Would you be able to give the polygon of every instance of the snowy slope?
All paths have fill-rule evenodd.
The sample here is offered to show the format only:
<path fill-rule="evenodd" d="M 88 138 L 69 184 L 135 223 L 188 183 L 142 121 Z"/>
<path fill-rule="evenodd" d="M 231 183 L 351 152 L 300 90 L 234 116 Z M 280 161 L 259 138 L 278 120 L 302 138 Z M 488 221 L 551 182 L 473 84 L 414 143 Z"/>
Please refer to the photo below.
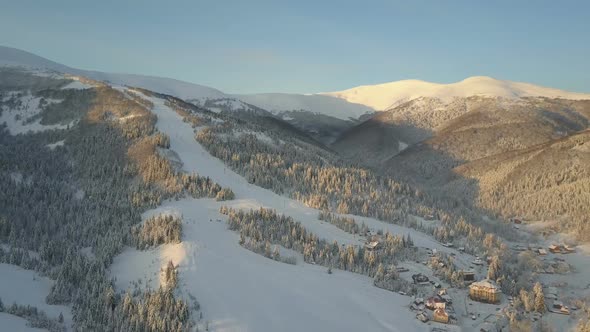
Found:
<path fill-rule="evenodd" d="M 325 268 L 304 263 L 300 258 L 295 266 L 271 260 L 240 247 L 238 234 L 228 230 L 225 221 L 227 217 L 218 212 L 221 205 L 244 209 L 266 207 L 291 216 L 320 237 L 344 244 L 360 244 L 361 239 L 317 219 L 319 211 L 265 189 L 250 184 L 241 176 L 226 168 L 222 161 L 211 156 L 194 138 L 194 129 L 159 99 L 140 95 L 154 103 L 153 112 L 158 116 L 157 129 L 170 135 L 170 148 L 177 153 L 182 162 L 184 170 L 206 176 L 223 186 L 229 186 L 236 194 L 236 200 L 221 202 L 210 199 L 197 199 L 187 198 L 176 201 L 167 201 L 161 206 L 146 213 L 143 217 L 161 213 L 181 214 L 183 218 L 183 243 L 161 246 L 153 250 L 141 251 L 129 248 L 115 259 L 110 269 L 119 290 L 128 289 L 133 281 L 141 279 L 143 284 L 156 289 L 159 285 L 159 270 L 170 260 L 179 265 L 180 290 L 184 297 L 195 296 L 202 306 L 204 320 L 209 322 L 209 329 L 216 331 L 429 331 L 429 326 L 416 321 L 406 306 L 411 298 L 374 287 L 369 277 L 337 270 L 330 276 Z M 373 229 L 385 229 L 398 234 L 410 233 L 417 245 L 451 251 L 424 234 L 404 227 L 384 223 L 375 219 L 358 217 L 359 222 L 363 222 Z"/>
<path fill-rule="evenodd" d="M 45 298 L 49 294 L 54 281 L 48 278 L 39 275 L 37 272 L 12 265 L 2 263 L 0 266 L 0 274 L 2 281 L 0 284 L 0 297 L 6 307 L 14 303 L 21 305 L 29 305 L 34 306 L 43 311 L 51 318 L 57 319 L 61 312 L 63 315 L 66 326 L 70 326 L 72 322 L 72 315 L 69 307 L 61 305 L 50 305 L 46 303 Z M 18 320 L 11 319 L 12 323 L 16 324 Z M 0 319 L 0 325 L 4 320 Z M 0 330 L 3 330 L 1 324 Z"/>
<path fill-rule="evenodd" d="M 227 229 L 224 216 L 218 213 L 217 203 L 208 199 L 185 199 L 166 203 L 159 210 L 177 210 L 184 216 L 183 231 L 183 243 L 176 247 L 167 245 L 151 251 L 140 251 L 129 249 L 115 259 L 113 266 L 117 280 L 132 280 L 143 277 L 143 271 L 152 271 L 151 280 L 157 280 L 160 267 L 167 263 L 168 257 L 172 256 L 173 262 L 179 265 L 179 286 L 186 299 L 191 293 L 201 303 L 204 320 L 208 322 L 209 331 L 324 331 L 328 332 L 337 331 L 429 331 L 428 326 L 416 321 L 406 306 L 411 298 L 374 287 L 370 278 L 360 275 L 337 270 L 331 275 L 326 272 L 326 268 L 302 263 L 291 265 L 272 260 L 242 248 L 237 234 Z M 117 283 L 118 288 L 124 288 L 128 285 Z M 219 218 L 224 222 L 215 222 Z"/>
<path fill-rule="evenodd" d="M 357 119 L 363 114 L 376 112 L 374 108 L 357 103 L 349 102 L 343 99 L 325 95 L 311 94 L 312 95 L 302 94 L 270 93 L 262 93 L 264 94 L 236 95 L 236 97 L 245 102 L 256 106 L 276 114 L 287 111 L 300 111 L 300 110 L 323 114 L 332 117 L 346 120 L 350 118 Z"/>
<path fill-rule="evenodd" d="M 28 326 L 28 321 L 20 317 L 5 313 L 0 312 L 0 325 L 3 331 L 22 332 L 42 332 L 48 330 L 37 328 L 33 328 Z"/>
<path fill-rule="evenodd" d="M 507 98 L 538 97 L 560 98 L 577 100 L 584 99 L 590 99 L 590 94 L 577 93 L 538 86 L 532 84 L 500 80 L 483 76 L 475 76 L 456 83 L 448 84 L 431 83 L 419 80 L 405 80 L 375 85 L 361 86 L 342 91 L 322 93 L 322 95 L 337 97 L 352 103 L 358 103 L 382 111 L 414 99 L 422 97 L 438 98 L 444 101 L 449 101 L 455 97 L 486 96 Z"/>

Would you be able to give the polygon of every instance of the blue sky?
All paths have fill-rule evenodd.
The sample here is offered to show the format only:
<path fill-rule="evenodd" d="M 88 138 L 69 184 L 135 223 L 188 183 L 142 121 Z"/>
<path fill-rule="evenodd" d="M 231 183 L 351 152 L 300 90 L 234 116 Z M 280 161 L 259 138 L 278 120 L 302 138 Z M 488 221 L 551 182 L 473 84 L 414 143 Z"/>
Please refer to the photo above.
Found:
<path fill-rule="evenodd" d="M 376 0 L 340 1 L 222 0 L 200 1 L 59 1 L 0 0 L 0 45 L 19 48 L 76 68 L 164 76 L 211 86 L 231 93 L 272 92 L 314 92 L 339 90 L 361 85 L 408 79 L 420 79 L 443 83 L 455 82 L 470 76 L 485 75 L 503 79 L 523 81 L 580 92 L 590 92 L 590 1 L 380 1 Z"/>

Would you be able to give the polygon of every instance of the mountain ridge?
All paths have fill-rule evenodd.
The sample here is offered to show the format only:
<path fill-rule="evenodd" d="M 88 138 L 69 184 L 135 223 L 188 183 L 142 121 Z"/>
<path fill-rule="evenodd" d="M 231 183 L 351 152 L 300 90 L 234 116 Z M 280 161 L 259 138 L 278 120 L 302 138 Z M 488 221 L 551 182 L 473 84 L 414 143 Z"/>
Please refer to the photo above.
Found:
<path fill-rule="evenodd" d="M 10 47 L 0 46 L 0 65 L 19 65 L 45 68 L 117 84 L 135 86 L 175 96 L 182 99 L 198 101 L 203 104 L 208 100 L 221 100 L 238 101 L 230 103 L 229 110 L 240 110 L 249 108 L 244 103 L 264 109 L 276 115 L 292 111 L 304 111 L 336 118 L 341 120 L 358 119 L 369 114 L 390 109 L 412 100 L 422 97 L 438 98 L 445 102 L 449 102 L 455 97 L 484 96 L 512 99 L 530 97 L 541 97 L 571 99 L 573 100 L 590 99 L 590 93 L 571 92 L 527 83 L 495 79 L 487 76 L 472 76 L 458 82 L 446 84 L 414 79 L 403 80 L 371 85 L 363 85 L 340 91 L 307 94 L 283 93 L 229 94 L 215 88 L 170 78 L 118 73 L 111 73 L 73 68 L 44 58 L 26 51 Z"/>

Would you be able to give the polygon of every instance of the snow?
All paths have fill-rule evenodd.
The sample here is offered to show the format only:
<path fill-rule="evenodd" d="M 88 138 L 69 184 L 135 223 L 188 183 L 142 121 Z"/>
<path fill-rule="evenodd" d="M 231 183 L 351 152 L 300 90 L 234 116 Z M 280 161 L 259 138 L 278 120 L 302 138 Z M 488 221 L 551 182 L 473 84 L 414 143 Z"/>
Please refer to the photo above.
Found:
<path fill-rule="evenodd" d="M 358 118 L 362 115 L 375 112 L 375 109 L 359 103 L 350 102 L 333 96 L 312 94 L 313 95 L 277 93 L 266 93 L 262 94 L 242 95 L 236 95 L 236 97 L 247 103 L 264 109 L 274 114 L 278 114 L 285 111 L 298 111 L 302 110 L 325 115 L 346 120 L 350 118 Z"/>
<path fill-rule="evenodd" d="M 40 100 L 43 98 L 26 95 L 19 98 L 23 105 L 22 109 L 8 109 L 2 105 L 2 112 L 0 115 L 0 124 L 5 123 L 10 134 L 13 135 L 30 132 L 37 132 L 55 129 L 65 129 L 70 125 L 72 125 L 75 121 L 67 125 L 56 124 L 52 125 L 43 125 L 40 123 L 41 119 L 38 119 L 31 123 L 25 123 L 26 120 L 40 113 L 42 110 L 39 106 Z M 55 103 L 59 101 L 47 99 L 45 100 L 49 103 Z M 16 118 L 20 115 L 20 119 Z"/>
<path fill-rule="evenodd" d="M 317 219 L 319 211 L 265 189 L 250 184 L 243 178 L 225 167 L 221 161 L 211 156 L 194 138 L 194 130 L 175 112 L 167 107 L 161 99 L 142 96 L 154 104 L 153 112 L 158 116 L 157 128 L 170 136 L 171 149 L 175 151 L 182 161 L 184 170 L 190 172 L 194 171 L 232 189 L 236 195 L 236 200 L 221 202 L 210 199 L 185 198 L 177 201 L 167 201 L 161 206 L 144 214 L 143 219 L 155 214 L 172 213 L 183 216 L 183 243 L 165 245 L 144 252 L 129 248 L 114 259 L 111 271 L 119 290 L 129 289 L 139 279 L 143 287 L 156 288 L 160 285 L 159 271 L 170 260 L 179 265 L 180 277 L 179 288 L 185 299 L 190 293 L 201 303 L 204 317 L 213 331 L 289 331 L 312 330 L 337 331 L 428 331 L 428 326 L 417 321 L 407 307 L 410 298 L 374 287 L 370 278 L 362 275 L 336 270 L 330 276 L 324 267 L 299 262 L 296 266 L 269 259 L 240 247 L 238 234 L 227 229 L 226 217 L 218 212 L 223 205 L 238 209 L 274 208 L 279 212 L 291 216 L 308 230 L 325 239 L 345 244 L 361 244 L 365 238 L 347 233 L 328 223 Z M 414 230 L 368 218 L 354 216 L 359 222 L 364 222 L 373 229 L 385 229 L 398 234 L 410 233 L 416 244 L 451 251 L 427 236 Z"/>
<path fill-rule="evenodd" d="M 61 140 L 54 143 L 51 143 L 46 145 L 49 149 L 53 150 L 58 146 L 63 146 L 65 142 L 65 140 Z"/>
<path fill-rule="evenodd" d="M 408 145 L 407 143 L 400 141 L 398 141 L 398 145 L 399 149 L 400 152 L 406 149 L 407 149 Z"/>
<path fill-rule="evenodd" d="M 64 89 L 71 89 L 80 90 L 92 88 L 95 86 L 88 84 L 87 84 L 75 79 L 72 82 L 61 88 Z"/>
<path fill-rule="evenodd" d="M 422 97 L 438 98 L 449 103 L 455 97 L 481 96 L 498 97 L 512 99 L 526 97 L 537 97 L 560 98 L 577 100 L 582 99 L 590 99 L 590 94 L 569 92 L 561 90 L 533 85 L 528 83 L 505 81 L 483 76 L 475 76 L 456 83 L 446 84 L 431 83 L 419 80 L 405 80 L 375 85 L 361 86 L 342 91 L 322 93 L 322 95 L 340 98 L 349 102 L 361 104 L 380 111 L 386 110 L 408 101 Z"/>
<path fill-rule="evenodd" d="M 251 108 L 250 106 L 239 100 L 235 99 L 224 99 L 222 100 L 217 100 L 213 102 L 213 104 L 219 106 L 223 106 L 230 109 L 231 110 L 250 110 Z"/>
<path fill-rule="evenodd" d="M 0 312 L 0 325 L 3 331 L 20 332 L 35 332 L 46 331 L 48 330 L 38 328 L 34 328 L 27 326 L 28 321 L 23 318 L 5 313 Z"/>
<path fill-rule="evenodd" d="M 49 293 L 54 282 L 50 279 L 39 275 L 35 272 L 31 270 L 26 270 L 14 265 L 0 263 L 0 274 L 2 281 L 0 284 L 0 297 L 5 305 L 10 305 L 15 302 L 20 305 L 29 305 L 34 306 L 43 311 L 51 318 L 57 318 L 61 312 L 64 317 L 64 321 L 67 327 L 71 325 L 72 317 L 71 312 L 69 307 L 61 305 L 50 305 L 45 302 L 45 298 Z"/>
<path fill-rule="evenodd" d="M 167 245 L 148 251 L 127 250 L 115 259 L 112 270 L 117 279 L 117 289 L 125 289 L 131 281 L 141 278 L 148 281 L 151 287 L 157 286 L 159 269 L 170 259 L 179 266 L 179 288 L 186 299 L 190 293 L 201 303 L 204 318 L 212 331 L 370 331 L 428 331 L 425 325 L 416 321 L 406 307 L 410 298 L 372 286 L 371 278 L 360 275 L 336 270 L 329 276 L 325 267 L 306 264 L 291 265 L 271 260 L 241 247 L 238 234 L 227 230 L 224 216 L 218 213 L 218 206 L 223 203 L 208 199 L 198 199 L 187 198 L 177 201 L 168 201 L 159 210 L 177 209 L 183 216 L 183 242 L 178 245 Z"/>

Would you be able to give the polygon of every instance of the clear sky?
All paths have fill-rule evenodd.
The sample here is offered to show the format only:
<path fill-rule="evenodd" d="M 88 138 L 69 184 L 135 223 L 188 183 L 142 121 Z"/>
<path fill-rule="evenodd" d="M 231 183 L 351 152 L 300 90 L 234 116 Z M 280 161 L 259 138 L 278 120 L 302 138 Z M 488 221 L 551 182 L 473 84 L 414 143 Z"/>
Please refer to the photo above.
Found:
<path fill-rule="evenodd" d="M 263 0 L 117 1 L 54 0 L 50 1 L 0 0 L 0 45 L 16 47 L 73 67 L 96 70 L 165 76 L 210 86 L 232 93 L 267 92 L 315 92 L 340 90 L 360 85 L 407 79 L 419 79 L 443 83 L 453 82 L 477 75 L 527 82 L 581 92 L 590 92 L 590 1 L 517 1 L 476 0 L 460 1 L 404 1 L 390 0 L 324 1 L 320 0 L 270 1 Z"/>

